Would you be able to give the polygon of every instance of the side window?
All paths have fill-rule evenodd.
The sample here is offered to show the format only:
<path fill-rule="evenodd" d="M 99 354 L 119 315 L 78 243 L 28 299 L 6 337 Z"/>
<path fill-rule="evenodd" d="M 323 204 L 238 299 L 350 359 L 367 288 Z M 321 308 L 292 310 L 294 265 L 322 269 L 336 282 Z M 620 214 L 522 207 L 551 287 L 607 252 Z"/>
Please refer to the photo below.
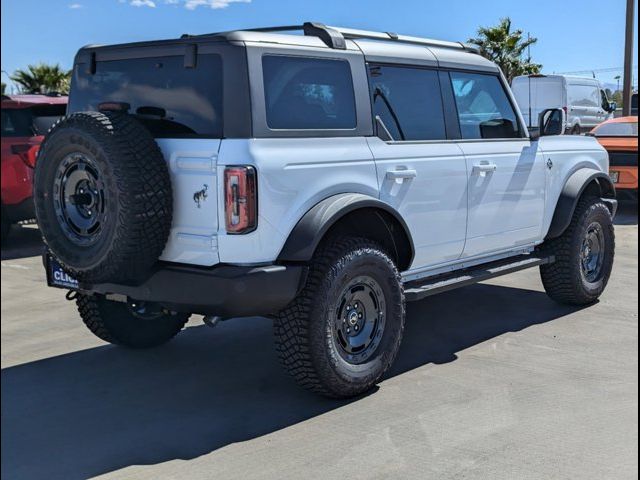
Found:
<path fill-rule="evenodd" d="M 353 82 L 349 63 L 345 60 L 267 55 L 262 59 L 263 67 L 266 113 L 267 123 L 270 129 L 354 129 L 356 125 L 356 112 Z"/>
<path fill-rule="evenodd" d="M 444 113 L 438 73 L 432 70 L 406 67 L 378 66 L 371 66 L 370 71 L 370 77 L 373 111 L 374 116 L 380 116 L 391 135 L 396 140 L 440 140 L 446 138 Z"/>
<path fill-rule="evenodd" d="M 592 85 L 571 85 L 569 89 L 570 104 L 574 106 L 589 107 L 599 107 L 601 103 L 599 90 Z"/>
<path fill-rule="evenodd" d="M 451 72 L 451 77 L 461 130 L 463 139 L 518 138 L 522 137 L 516 113 L 510 101 L 498 76 L 486 74 Z"/>

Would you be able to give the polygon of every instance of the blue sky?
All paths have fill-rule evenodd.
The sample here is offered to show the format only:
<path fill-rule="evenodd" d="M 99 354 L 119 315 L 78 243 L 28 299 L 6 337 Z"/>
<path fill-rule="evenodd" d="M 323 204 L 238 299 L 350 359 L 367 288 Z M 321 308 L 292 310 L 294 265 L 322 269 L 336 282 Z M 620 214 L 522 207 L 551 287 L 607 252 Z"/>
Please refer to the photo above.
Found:
<path fill-rule="evenodd" d="M 76 49 L 87 44 L 104 44 L 176 37 L 183 33 L 203 33 L 258 26 L 296 24 L 309 20 L 357 28 L 388 31 L 464 42 L 474 34 L 478 26 L 495 24 L 500 17 L 511 16 L 515 26 L 538 37 L 539 41 L 532 51 L 534 60 L 544 65 L 545 72 L 570 72 L 614 68 L 623 66 L 625 0 L 572 0 L 554 1 L 486 0 L 482 1 L 380 0 L 1 0 L 1 69 L 9 72 L 40 61 L 58 63 L 69 69 Z M 614 83 L 613 77 L 622 72 L 595 72 L 603 81 Z M 636 14 L 636 56 L 637 52 L 637 18 Z M 4 72 L 1 81 L 8 82 Z"/>

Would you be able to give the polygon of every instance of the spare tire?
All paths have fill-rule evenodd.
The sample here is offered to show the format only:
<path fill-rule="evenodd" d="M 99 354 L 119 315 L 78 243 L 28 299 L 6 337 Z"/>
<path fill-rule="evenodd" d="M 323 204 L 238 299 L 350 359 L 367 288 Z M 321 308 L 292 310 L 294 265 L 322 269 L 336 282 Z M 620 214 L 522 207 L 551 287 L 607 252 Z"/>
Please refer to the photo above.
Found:
<path fill-rule="evenodd" d="M 172 190 L 168 167 L 158 146 L 148 130 L 133 117 L 121 112 L 78 112 L 63 118 L 51 128 L 41 146 L 35 171 L 34 186 L 36 214 L 41 233 L 49 250 L 69 273 L 84 283 L 102 283 L 107 282 L 134 283 L 143 279 L 162 253 L 170 231 L 172 216 Z"/>

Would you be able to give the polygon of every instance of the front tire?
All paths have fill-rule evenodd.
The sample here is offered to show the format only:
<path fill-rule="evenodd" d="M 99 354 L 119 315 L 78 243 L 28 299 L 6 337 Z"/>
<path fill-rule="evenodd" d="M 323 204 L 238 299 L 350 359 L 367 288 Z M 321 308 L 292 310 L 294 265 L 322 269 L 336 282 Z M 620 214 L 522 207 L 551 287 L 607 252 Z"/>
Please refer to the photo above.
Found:
<path fill-rule="evenodd" d="M 544 252 L 555 256 L 555 262 L 540 267 L 541 276 L 544 287 L 549 296 L 560 303 L 572 305 L 587 305 L 596 301 L 604 291 L 611 275 L 615 249 L 615 237 L 614 228 L 610 212 L 606 205 L 598 198 L 591 197 L 580 200 L 569 227 L 560 237 L 549 240 L 543 245 Z"/>
<path fill-rule="evenodd" d="M 348 398 L 364 393 L 378 382 L 393 362 L 398 352 L 404 328 L 405 314 L 405 300 L 399 273 L 392 260 L 376 243 L 366 239 L 347 238 L 325 243 L 314 256 L 305 287 L 298 297 L 275 318 L 274 329 L 277 349 L 281 363 L 300 385 L 316 393 L 333 398 Z"/>
<path fill-rule="evenodd" d="M 104 296 L 78 294 L 76 301 L 77 307 L 83 321 L 92 333 L 106 342 L 135 349 L 148 348 L 158 346 L 167 342 L 180 332 L 189 318 L 189 314 L 166 314 L 150 305 L 146 305 L 142 302 L 129 304 L 107 300 Z"/>

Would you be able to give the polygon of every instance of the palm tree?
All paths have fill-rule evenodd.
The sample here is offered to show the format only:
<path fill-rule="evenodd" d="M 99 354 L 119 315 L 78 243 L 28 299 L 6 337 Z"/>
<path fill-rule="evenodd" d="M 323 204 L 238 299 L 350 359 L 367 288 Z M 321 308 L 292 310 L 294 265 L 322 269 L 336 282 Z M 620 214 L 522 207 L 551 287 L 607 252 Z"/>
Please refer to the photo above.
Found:
<path fill-rule="evenodd" d="M 537 38 L 524 38 L 522 30 L 512 30 L 512 24 L 511 19 L 507 17 L 500 20 L 498 26 L 488 27 L 480 27 L 477 32 L 478 37 L 470 39 L 468 42 L 479 47 L 481 55 L 498 64 L 510 83 L 515 76 L 539 73 L 542 68 L 541 64 L 532 63 L 529 53 L 529 47 L 537 42 Z"/>
<path fill-rule="evenodd" d="M 59 64 L 51 65 L 41 63 L 37 65 L 29 65 L 26 70 L 19 69 L 10 77 L 12 81 L 19 85 L 22 93 L 49 93 L 53 92 L 68 93 L 70 83 L 71 71 L 66 71 L 61 68 Z"/>

